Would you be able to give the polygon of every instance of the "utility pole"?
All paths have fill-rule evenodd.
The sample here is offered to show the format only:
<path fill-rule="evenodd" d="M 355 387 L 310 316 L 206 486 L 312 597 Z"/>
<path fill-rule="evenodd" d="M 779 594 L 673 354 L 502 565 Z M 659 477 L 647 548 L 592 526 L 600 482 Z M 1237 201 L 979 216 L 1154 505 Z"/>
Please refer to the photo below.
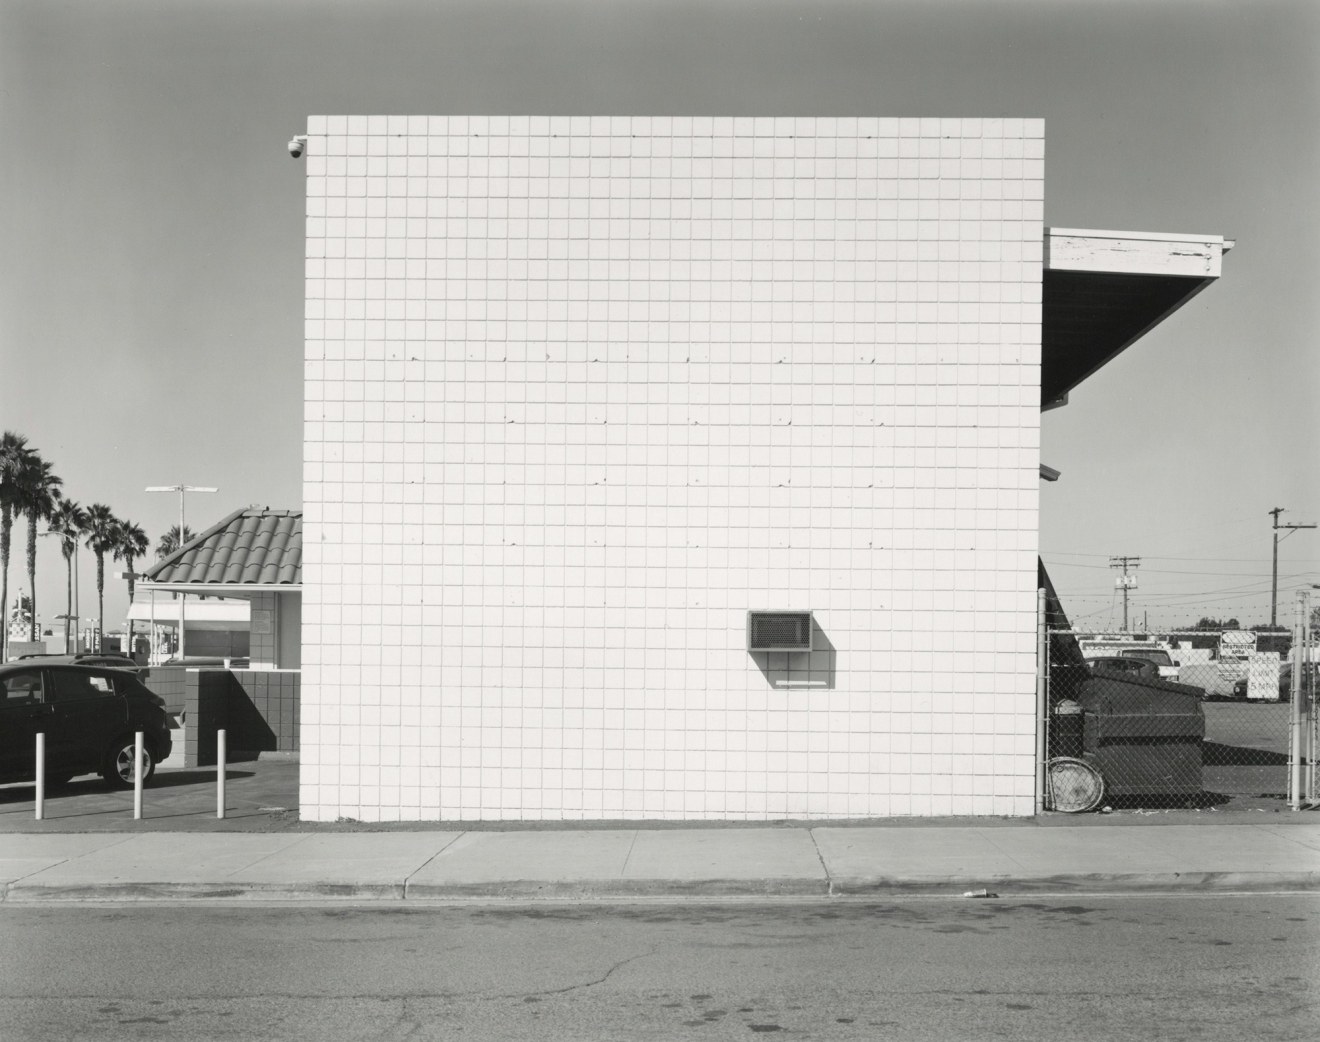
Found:
<path fill-rule="evenodd" d="M 1124 556 L 1110 556 L 1109 561 L 1110 568 L 1122 568 L 1122 575 L 1116 579 L 1115 585 L 1123 591 L 1123 631 L 1128 633 L 1129 627 L 1128 601 L 1129 595 L 1129 590 L 1137 587 L 1136 575 L 1129 574 L 1129 567 L 1134 569 L 1140 566 L 1141 558 L 1137 556 Z"/>
<path fill-rule="evenodd" d="M 1273 517 L 1273 549 L 1270 626 L 1275 629 L 1277 621 L 1277 586 L 1279 531 L 1284 529 L 1286 538 L 1295 530 L 1316 528 L 1317 524 L 1279 524 L 1279 514 L 1284 512 L 1286 508 L 1277 507 L 1267 512 Z"/>
<path fill-rule="evenodd" d="M 180 549 L 184 544 L 185 520 L 185 496 L 187 492 L 196 492 L 213 493 L 219 490 L 215 487 L 191 486 L 179 484 L 170 486 L 154 486 L 145 488 L 145 492 L 177 492 L 179 496 L 179 515 L 178 542 Z M 180 590 L 179 605 L 178 657 L 183 658 L 185 651 L 185 610 L 186 592 Z"/>

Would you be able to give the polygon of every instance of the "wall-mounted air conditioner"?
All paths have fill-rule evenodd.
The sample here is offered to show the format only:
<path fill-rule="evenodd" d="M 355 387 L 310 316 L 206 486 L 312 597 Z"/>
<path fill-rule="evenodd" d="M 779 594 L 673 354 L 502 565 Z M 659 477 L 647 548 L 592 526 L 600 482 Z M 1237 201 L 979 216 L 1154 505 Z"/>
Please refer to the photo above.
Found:
<path fill-rule="evenodd" d="M 812 637 L 813 625 L 811 612 L 749 611 L 747 626 L 748 648 L 749 652 L 808 652 L 812 650 Z"/>

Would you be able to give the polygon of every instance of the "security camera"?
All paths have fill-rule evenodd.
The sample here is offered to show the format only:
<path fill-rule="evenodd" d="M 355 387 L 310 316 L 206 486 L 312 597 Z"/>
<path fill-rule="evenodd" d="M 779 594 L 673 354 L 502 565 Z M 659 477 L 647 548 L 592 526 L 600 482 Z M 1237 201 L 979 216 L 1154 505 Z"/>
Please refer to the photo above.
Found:
<path fill-rule="evenodd" d="M 290 156 L 295 159 L 300 158 L 303 154 L 305 150 L 307 142 L 307 135 L 296 135 L 289 140 L 287 145 Z"/>

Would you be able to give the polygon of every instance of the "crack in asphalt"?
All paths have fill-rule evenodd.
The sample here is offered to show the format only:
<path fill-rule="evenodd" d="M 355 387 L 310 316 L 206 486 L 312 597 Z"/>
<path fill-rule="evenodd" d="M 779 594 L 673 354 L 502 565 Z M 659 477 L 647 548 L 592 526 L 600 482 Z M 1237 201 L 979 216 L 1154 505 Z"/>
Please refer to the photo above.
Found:
<path fill-rule="evenodd" d="M 410 996 L 404 995 L 401 999 L 400 1010 L 394 1026 L 400 1028 L 406 1028 L 405 1034 L 398 1036 L 399 1042 L 403 1042 L 415 1036 L 423 1029 L 425 1022 L 424 1018 L 409 1011 Z"/>
<path fill-rule="evenodd" d="M 509 994 L 498 994 L 486 996 L 491 999 L 525 998 L 529 996 L 550 996 L 563 994 L 596 986 L 603 983 L 619 969 L 635 961 L 655 955 L 661 949 L 657 947 L 645 952 L 634 955 L 616 962 L 603 975 L 596 979 L 559 988 Z"/>

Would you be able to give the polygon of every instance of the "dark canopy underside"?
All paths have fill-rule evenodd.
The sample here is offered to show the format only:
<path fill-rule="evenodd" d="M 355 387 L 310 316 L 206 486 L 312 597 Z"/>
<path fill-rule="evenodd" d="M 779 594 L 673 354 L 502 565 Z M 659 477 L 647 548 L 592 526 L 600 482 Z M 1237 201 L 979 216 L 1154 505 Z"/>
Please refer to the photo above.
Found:
<path fill-rule="evenodd" d="M 1064 403 L 1069 392 L 1215 279 L 1211 278 L 1151 274 L 1054 270 L 1046 269 L 1043 274 L 1041 407 L 1047 409 Z"/>

